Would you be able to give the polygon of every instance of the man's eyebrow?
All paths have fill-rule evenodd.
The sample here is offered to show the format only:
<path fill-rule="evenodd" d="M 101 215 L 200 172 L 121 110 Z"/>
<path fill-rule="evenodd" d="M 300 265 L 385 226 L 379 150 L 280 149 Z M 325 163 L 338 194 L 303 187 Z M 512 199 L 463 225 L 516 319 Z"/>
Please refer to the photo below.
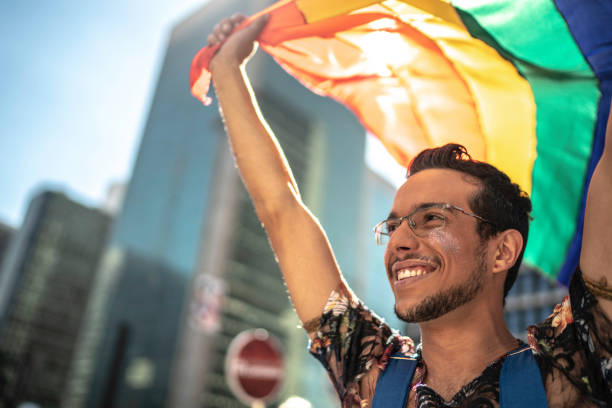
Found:
<path fill-rule="evenodd" d="M 430 208 L 435 207 L 439 207 L 446 204 L 447 203 L 439 202 L 425 202 L 427 203 L 422 203 L 412 208 L 409 214 L 411 214 L 416 211 L 418 210 Z M 390 218 L 398 218 L 401 216 L 400 215 L 393 211 L 391 211 L 388 216 L 388 220 Z"/>

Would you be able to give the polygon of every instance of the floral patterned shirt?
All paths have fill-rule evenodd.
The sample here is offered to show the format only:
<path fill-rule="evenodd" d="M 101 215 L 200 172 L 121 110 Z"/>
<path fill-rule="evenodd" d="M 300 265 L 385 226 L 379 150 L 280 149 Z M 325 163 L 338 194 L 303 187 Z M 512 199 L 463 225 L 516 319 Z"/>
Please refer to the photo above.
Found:
<path fill-rule="evenodd" d="M 539 365 L 550 408 L 563 407 L 612 407 L 612 323 L 599 306 L 595 297 L 585 288 L 579 269 L 574 275 L 569 290 L 569 294 L 543 323 L 528 327 L 528 339 Z M 397 352 L 421 354 L 410 338 L 400 336 L 359 301 L 354 295 L 342 290 L 333 292 L 320 319 L 304 325 L 311 337 L 310 352 L 324 365 L 337 392 L 344 408 L 366 408 L 370 406 L 379 372 L 385 369 L 389 356 Z M 490 365 L 476 378 L 462 388 L 450 401 L 446 401 L 432 389 L 422 382 L 426 373 L 426 365 L 421 360 L 413 378 L 410 406 L 421 408 L 454 407 L 499 407 L 499 377 L 505 355 Z"/>

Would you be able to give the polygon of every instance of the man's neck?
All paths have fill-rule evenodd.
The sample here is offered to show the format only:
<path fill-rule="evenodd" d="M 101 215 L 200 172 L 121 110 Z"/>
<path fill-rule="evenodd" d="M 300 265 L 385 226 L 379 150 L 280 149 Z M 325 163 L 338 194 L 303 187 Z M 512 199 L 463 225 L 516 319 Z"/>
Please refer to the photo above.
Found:
<path fill-rule="evenodd" d="M 448 400 L 466 384 L 477 376 L 489 365 L 508 352 L 517 347 L 517 341 L 508 329 L 503 318 L 503 309 L 494 310 L 486 305 L 463 307 L 433 321 L 421 323 L 422 356 L 427 368 L 426 383 L 430 386 L 444 398 Z"/>

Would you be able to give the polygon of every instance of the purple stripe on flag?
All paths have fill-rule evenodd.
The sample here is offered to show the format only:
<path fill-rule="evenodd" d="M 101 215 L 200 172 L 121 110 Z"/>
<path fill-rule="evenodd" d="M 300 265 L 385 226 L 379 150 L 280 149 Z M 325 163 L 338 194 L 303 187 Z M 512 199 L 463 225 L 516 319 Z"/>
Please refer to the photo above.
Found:
<path fill-rule="evenodd" d="M 582 243 L 582 233 L 584 222 L 584 212 L 586 201 L 586 195 L 593 172 L 601 156 L 604 147 L 606 126 L 612 93 L 612 3 L 608 0 L 591 0 L 587 1 L 569 0 L 554 0 L 557 8 L 565 20 L 575 40 L 600 82 L 600 90 L 602 94 L 598 112 L 592 151 L 585 180 L 585 186 L 575 235 L 570 245 L 566 259 L 557 280 L 567 286 L 572 275 L 579 261 L 580 251 Z"/>

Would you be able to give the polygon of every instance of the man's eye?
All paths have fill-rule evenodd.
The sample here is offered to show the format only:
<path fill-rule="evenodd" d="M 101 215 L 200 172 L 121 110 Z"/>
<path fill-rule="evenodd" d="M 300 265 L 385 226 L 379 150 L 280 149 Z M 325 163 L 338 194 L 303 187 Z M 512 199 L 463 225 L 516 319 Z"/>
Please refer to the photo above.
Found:
<path fill-rule="evenodd" d="M 438 212 L 426 212 L 428 213 L 424 213 L 422 218 L 422 222 L 427 225 L 436 225 L 445 222 L 446 218 L 444 215 Z"/>
<path fill-rule="evenodd" d="M 390 233 L 394 231 L 399 227 L 400 223 L 396 220 L 390 220 L 386 222 L 387 228 L 387 232 Z"/>

